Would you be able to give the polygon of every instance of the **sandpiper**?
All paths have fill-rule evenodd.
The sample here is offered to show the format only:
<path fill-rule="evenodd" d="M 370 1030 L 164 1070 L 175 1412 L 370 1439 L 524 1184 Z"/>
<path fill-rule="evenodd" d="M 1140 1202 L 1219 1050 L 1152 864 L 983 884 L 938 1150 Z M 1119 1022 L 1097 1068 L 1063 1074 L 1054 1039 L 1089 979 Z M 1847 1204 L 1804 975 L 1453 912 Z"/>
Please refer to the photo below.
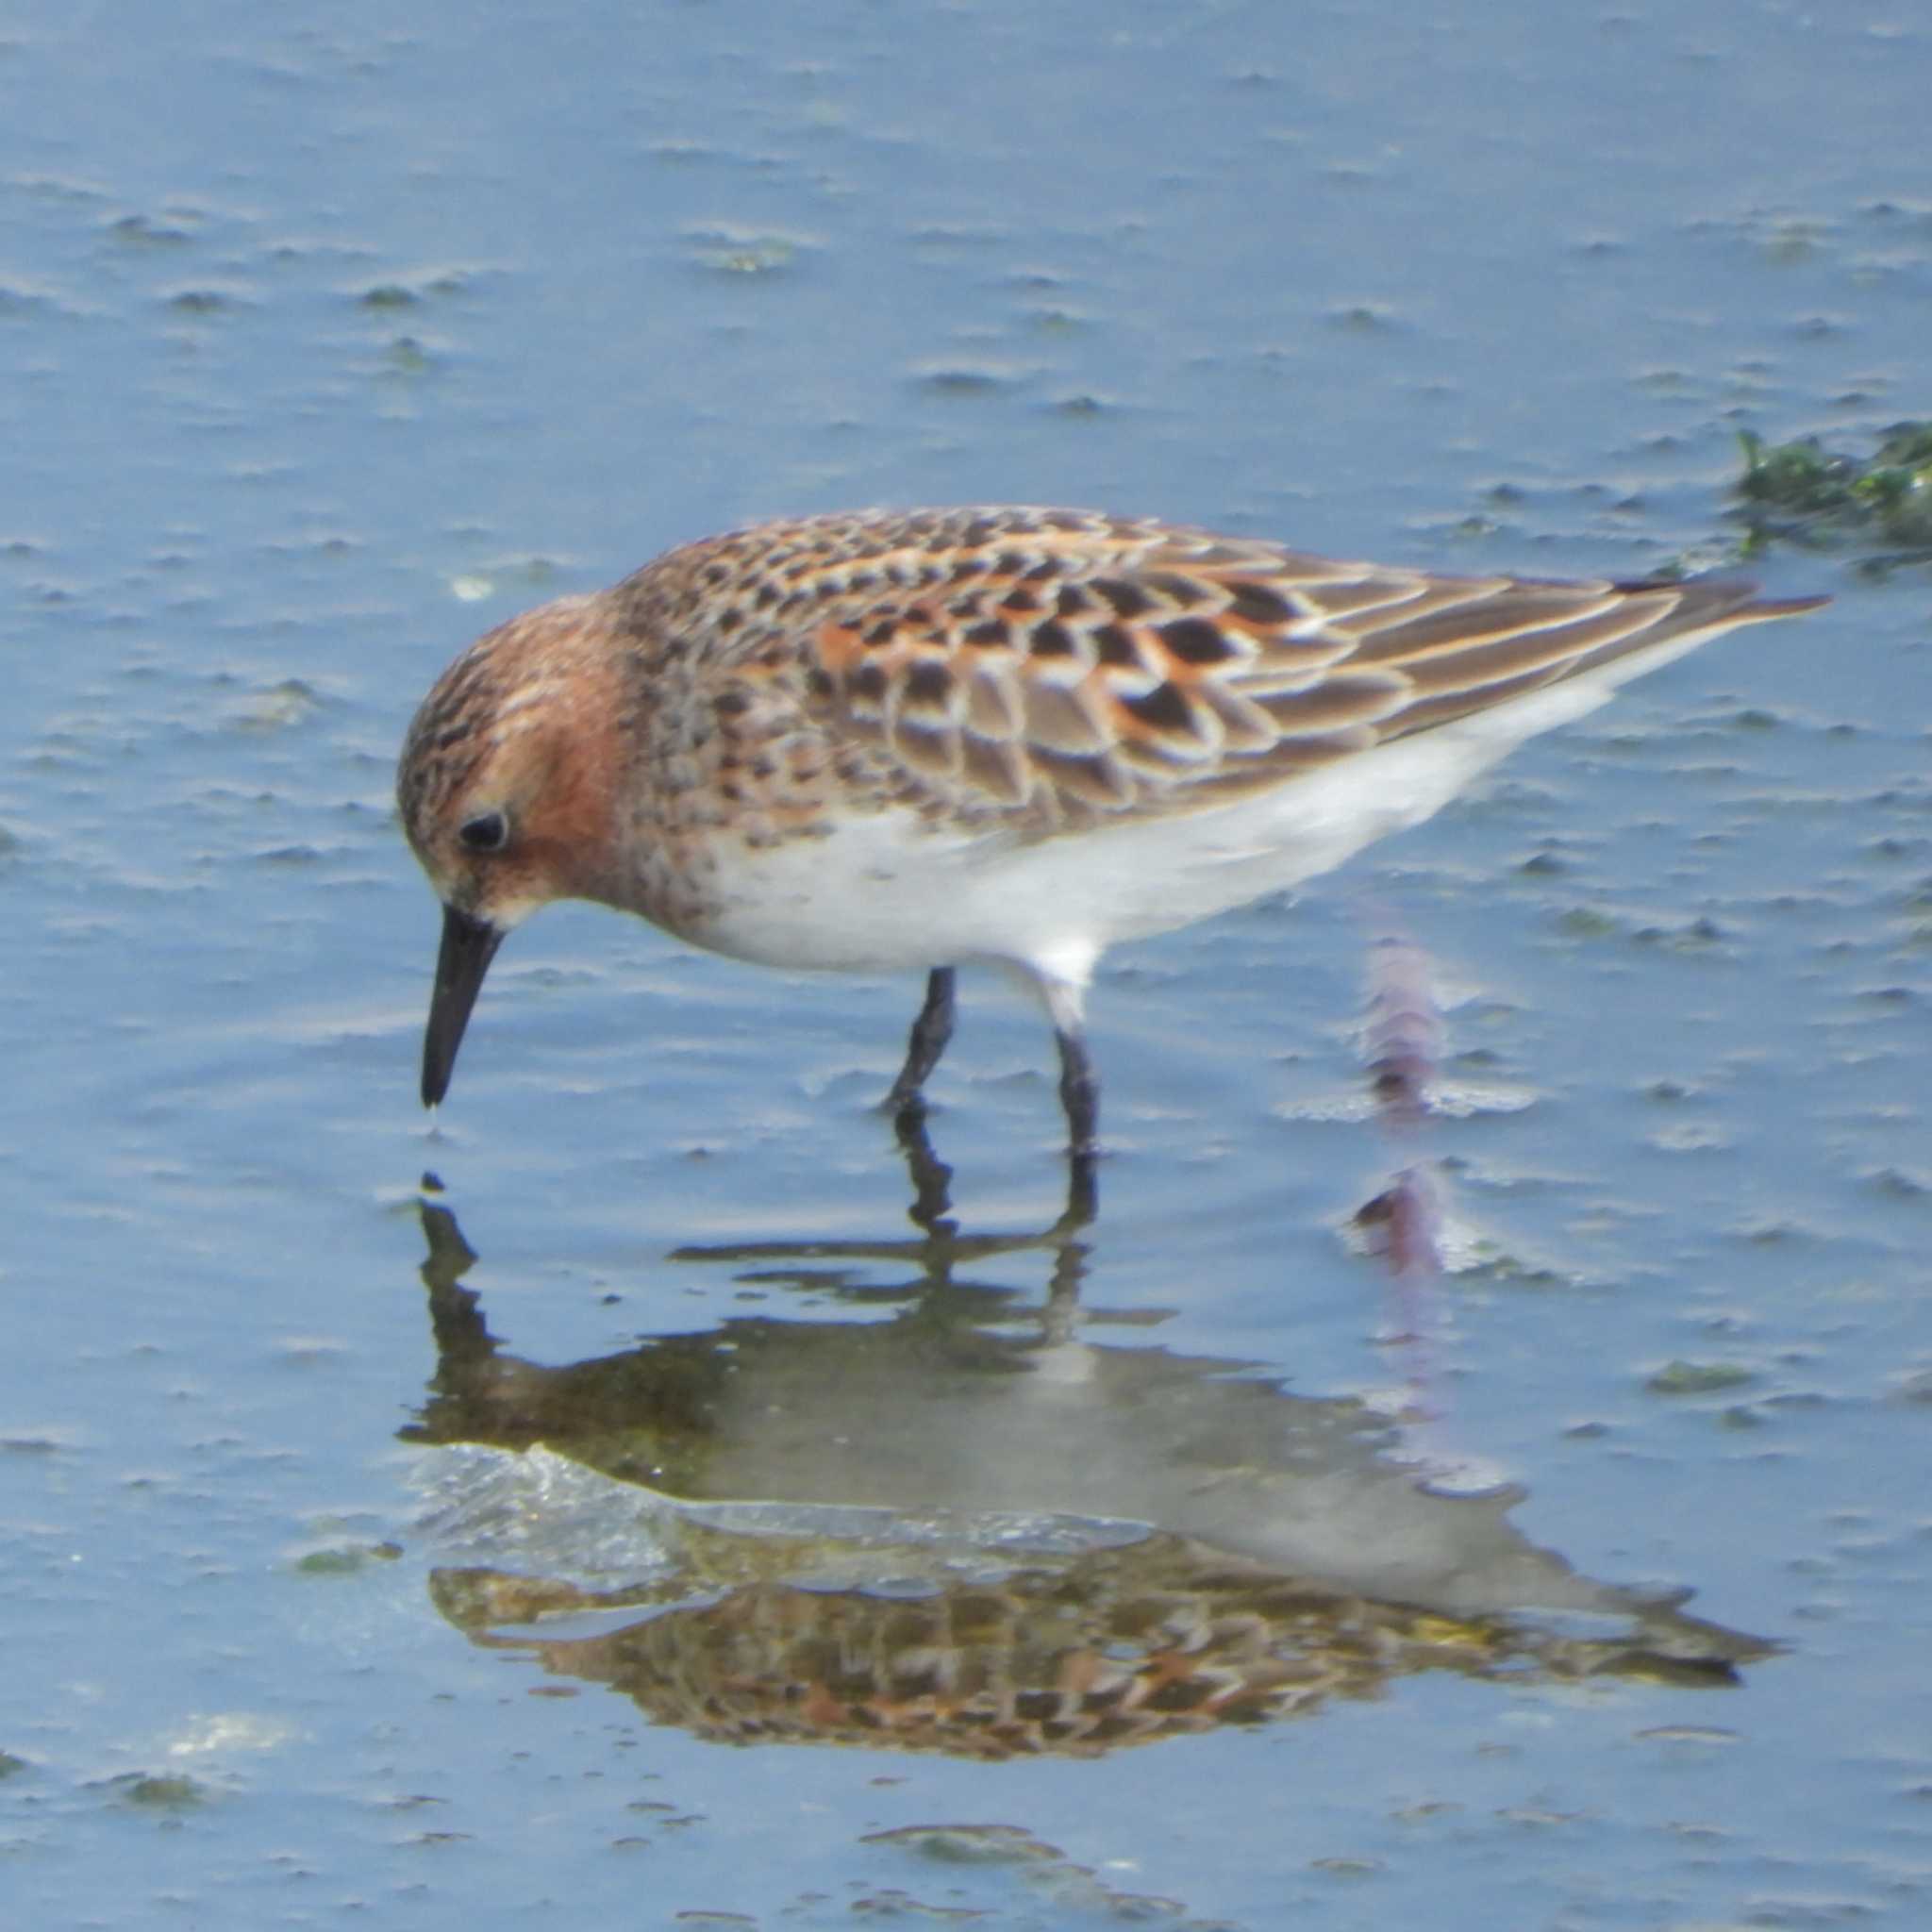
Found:
<path fill-rule="evenodd" d="M 585 898 L 640 914 L 689 942 L 776 968 L 928 972 L 927 991 L 887 1105 L 912 1110 L 953 1030 L 956 964 L 986 958 L 1019 970 L 1040 993 L 1056 1032 L 1070 1146 L 1083 1156 L 1095 1146 L 1098 1087 L 1083 1035 L 1084 994 L 1107 946 L 1194 922 L 1329 870 L 1375 839 L 1425 819 L 1524 739 L 1590 712 L 1620 684 L 1736 625 L 1803 613 L 1826 598 L 1760 599 L 1738 578 L 1630 582 L 1446 575 L 1322 558 L 1155 521 L 1055 508 L 969 508 L 831 514 L 763 524 L 674 550 L 607 591 L 550 602 L 487 633 L 451 664 L 419 708 L 404 746 L 397 787 L 406 833 L 444 908 L 422 1073 L 424 1104 L 441 1103 L 470 1012 L 500 941 L 526 915 L 556 898 Z"/>

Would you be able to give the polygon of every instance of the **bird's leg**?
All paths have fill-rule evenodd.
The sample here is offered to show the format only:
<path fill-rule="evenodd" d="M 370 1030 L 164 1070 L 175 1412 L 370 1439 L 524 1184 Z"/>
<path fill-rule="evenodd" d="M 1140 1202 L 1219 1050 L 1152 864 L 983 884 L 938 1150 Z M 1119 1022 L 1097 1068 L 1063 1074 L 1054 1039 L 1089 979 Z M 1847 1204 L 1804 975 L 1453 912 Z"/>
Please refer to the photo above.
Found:
<path fill-rule="evenodd" d="M 1091 1163 L 1097 1152 L 1098 1080 L 1085 1042 L 1085 995 L 1096 954 L 1085 946 L 1062 948 L 1058 955 L 1026 962 L 1054 1028 L 1060 1065 L 1059 1093 L 1069 1131 L 1070 1205 L 1091 1200 Z"/>
<path fill-rule="evenodd" d="M 933 969 L 929 975 L 925 1000 L 910 1030 L 906 1060 L 883 1105 L 888 1111 L 901 1113 L 922 1102 L 923 1084 L 937 1065 L 952 1035 L 955 1022 L 955 969 L 947 966 Z"/>
<path fill-rule="evenodd" d="M 894 1117 L 894 1132 L 915 1192 L 909 1213 L 912 1222 L 929 1234 L 951 1234 L 955 1228 L 946 1218 L 951 1210 L 950 1191 L 953 1170 L 936 1156 L 926 1131 L 924 1108 L 915 1101 L 899 1108 Z"/>
<path fill-rule="evenodd" d="M 1069 1237 L 1091 1224 L 1097 1216 L 1098 1205 L 1095 1168 L 1096 1157 L 1093 1151 L 1079 1152 L 1070 1148 L 1068 1158 L 1068 1190 L 1066 1203 L 1057 1230 Z"/>
<path fill-rule="evenodd" d="M 1070 1158 L 1076 1163 L 1091 1163 L 1097 1147 L 1098 1082 L 1081 1030 L 1077 1025 L 1055 1028 L 1061 1068 L 1059 1092 L 1068 1125 Z"/>

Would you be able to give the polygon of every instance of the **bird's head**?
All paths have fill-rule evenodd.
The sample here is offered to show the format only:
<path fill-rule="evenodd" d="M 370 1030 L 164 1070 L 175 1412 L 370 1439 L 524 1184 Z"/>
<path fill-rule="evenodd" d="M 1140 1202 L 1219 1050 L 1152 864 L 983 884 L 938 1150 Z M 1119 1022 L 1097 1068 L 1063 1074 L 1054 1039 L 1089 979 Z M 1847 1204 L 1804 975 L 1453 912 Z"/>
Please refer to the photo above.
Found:
<path fill-rule="evenodd" d="M 625 711 L 609 624 L 594 598 L 570 598 L 539 608 L 485 635 L 451 665 L 424 700 L 408 730 L 398 771 L 397 796 L 405 834 L 443 907 L 443 925 L 424 1051 L 421 1091 L 425 1106 L 436 1107 L 446 1093 L 460 1040 L 490 965 L 504 938 L 529 914 L 556 898 L 604 896 L 615 864 Z"/>

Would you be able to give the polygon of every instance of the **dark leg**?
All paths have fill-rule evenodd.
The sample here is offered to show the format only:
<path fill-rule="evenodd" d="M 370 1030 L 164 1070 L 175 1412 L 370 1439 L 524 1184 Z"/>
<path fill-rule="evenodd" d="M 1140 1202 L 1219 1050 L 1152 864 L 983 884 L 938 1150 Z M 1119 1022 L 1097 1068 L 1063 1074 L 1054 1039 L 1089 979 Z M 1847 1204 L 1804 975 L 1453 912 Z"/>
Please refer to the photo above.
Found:
<path fill-rule="evenodd" d="M 1076 1028 L 1057 1028 L 1056 1037 L 1061 1066 L 1059 1091 L 1068 1124 L 1070 1156 L 1076 1161 L 1091 1160 L 1097 1148 L 1098 1082 L 1081 1033 Z"/>
<path fill-rule="evenodd" d="M 955 970 L 950 967 L 939 967 L 930 972 L 925 1001 L 910 1030 L 906 1061 L 884 1103 L 886 1110 L 900 1112 L 921 1102 L 923 1084 L 937 1065 L 953 1033 L 955 1018 Z"/>
<path fill-rule="evenodd" d="M 1092 1223 L 1097 1213 L 1097 1191 L 1095 1175 L 1095 1154 L 1091 1151 L 1083 1153 L 1070 1149 L 1068 1157 L 1068 1191 L 1066 1203 L 1058 1226 L 1060 1232 L 1071 1235 Z"/>
<path fill-rule="evenodd" d="M 945 1219 L 951 1210 L 950 1191 L 953 1170 L 936 1156 L 926 1131 L 924 1108 L 916 1102 L 899 1108 L 894 1117 L 894 1130 L 915 1193 L 908 1216 L 914 1224 L 930 1234 L 954 1232 L 954 1224 Z"/>

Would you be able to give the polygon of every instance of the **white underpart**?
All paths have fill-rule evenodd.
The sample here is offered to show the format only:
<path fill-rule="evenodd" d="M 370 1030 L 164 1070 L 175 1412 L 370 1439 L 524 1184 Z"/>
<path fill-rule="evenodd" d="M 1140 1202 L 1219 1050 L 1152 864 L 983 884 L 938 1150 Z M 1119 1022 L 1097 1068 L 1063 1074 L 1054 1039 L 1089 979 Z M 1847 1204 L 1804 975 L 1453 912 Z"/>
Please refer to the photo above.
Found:
<path fill-rule="evenodd" d="M 1377 839 L 1424 821 L 1522 741 L 1597 709 L 1623 682 L 1681 656 L 1716 633 L 1697 632 L 1546 689 L 1343 760 L 1225 807 L 1128 822 L 1026 843 L 1007 835 L 969 837 L 930 830 L 908 814 L 858 816 L 824 838 L 737 858 L 720 869 L 724 904 L 693 939 L 720 952 L 780 968 L 862 971 L 912 970 L 983 958 L 1024 969 L 1059 1029 L 1077 1028 L 1094 963 L 1108 945 L 1186 925 L 1329 871 Z"/>

